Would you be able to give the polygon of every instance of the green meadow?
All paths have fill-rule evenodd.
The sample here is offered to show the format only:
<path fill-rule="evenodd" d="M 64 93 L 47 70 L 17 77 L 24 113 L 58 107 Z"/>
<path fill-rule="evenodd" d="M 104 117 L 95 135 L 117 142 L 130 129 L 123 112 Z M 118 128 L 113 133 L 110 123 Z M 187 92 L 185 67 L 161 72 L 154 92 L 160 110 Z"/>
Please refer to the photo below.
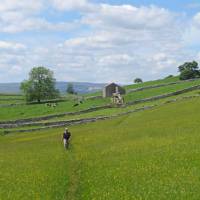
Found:
<path fill-rule="evenodd" d="M 8 94 L 0 94 L 0 107 L 3 103 L 3 105 L 7 104 L 11 104 L 24 103 L 24 97 L 20 95 Z"/>
<path fill-rule="evenodd" d="M 145 87 L 154 85 L 165 84 L 169 83 L 174 82 L 180 81 L 178 76 L 172 76 L 174 77 L 167 78 L 156 80 L 147 81 L 142 83 L 136 84 L 134 84 L 126 86 L 127 89 L 136 89 L 141 87 Z"/>
<path fill-rule="evenodd" d="M 137 89 L 143 87 L 151 86 L 153 85 L 166 84 L 168 83 L 180 81 L 178 76 L 172 76 L 174 77 L 167 78 L 156 80 L 148 81 L 138 84 L 134 84 L 125 86 L 126 90 L 131 89 Z M 86 94 L 85 96 L 87 97 L 101 95 L 101 92 L 95 92 L 97 93 Z"/>
<path fill-rule="evenodd" d="M 21 126 L 9 130 L 26 130 L 26 132 L 5 134 L 4 129 L 0 127 L 0 200 L 82 200 L 181 200 L 195 200 L 200 199 L 200 160 L 199 156 L 200 152 L 200 90 L 193 91 L 159 100 L 137 104 L 125 107 L 116 107 L 85 113 L 66 116 L 44 120 L 38 122 L 54 122 L 62 120 L 79 119 L 102 116 L 110 116 L 123 113 L 147 106 L 156 105 L 153 108 L 97 122 L 70 126 L 69 128 L 72 134 L 69 151 L 64 149 L 61 138 L 64 128 L 53 128 L 32 132 L 28 130 L 34 127 L 41 127 L 41 125 Z M 76 100 L 70 99 L 63 102 L 59 102 L 57 107 L 53 108 L 46 107 L 45 104 L 19 105 L 8 107 L 0 107 L 0 122 L 11 120 L 77 111 L 99 106 L 110 104 L 110 98 L 106 99 L 90 99 L 85 101 L 77 107 L 72 107 Z M 126 94 L 125 101 L 129 102 L 172 92 L 200 84 L 200 79 L 190 82 L 183 82 L 179 84 L 160 87 Z M 126 87 L 132 88 L 177 81 L 176 77 L 143 83 Z M 23 96 L 10 96 L 8 102 L 14 102 L 18 98 L 20 102 L 25 103 Z M 6 95 L 0 94 L 0 105 L 4 104 L 2 99 L 7 99 Z M 93 96 L 99 93 L 89 94 Z"/>
<path fill-rule="evenodd" d="M 80 199 L 106 199 L 115 199 L 113 200 L 130 199 L 200 199 L 199 189 L 200 185 L 200 161 L 199 157 L 200 149 L 199 145 L 200 141 L 199 126 L 200 120 L 200 103 L 199 99 L 192 99 L 164 105 L 154 109 L 133 114 L 111 120 L 76 126 L 71 127 L 72 137 L 70 149 L 66 151 L 62 148 L 61 139 L 62 129 L 54 129 L 41 132 L 8 135 L 0 137 L 0 159 L 1 169 L 0 173 L 1 181 L 0 199 Z"/>
<path fill-rule="evenodd" d="M 109 103 L 110 103 L 110 99 L 97 99 L 95 100 L 88 100 L 83 103 L 85 104 L 82 104 L 77 107 L 73 107 L 73 106 L 76 102 L 77 101 L 69 100 L 71 101 L 60 102 L 57 104 L 59 105 L 54 108 L 50 107 L 48 107 L 44 104 L 20 105 L 12 106 L 8 108 L 9 107 L 1 107 L 0 110 L 0 120 L 14 120 L 22 118 L 36 117 L 48 115 L 53 114 L 57 114 L 65 112 L 73 112 L 82 110 L 98 106 L 105 105 Z"/>
<path fill-rule="evenodd" d="M 73 112 L 82 110 L 98 106 L 102 106 L 105 105 L 110 104 L 110 98 L 104 98 L 106 99 L 101 98 L 101 99 L 87 99 L 83 101 L 83 103 L 76 107 L 72 107 L 78 101 L 76 100 L 70 99 L 63 102 L 58 102 L 58 103 L 57 107 L 53 108 L 52 107 L 48 107 L 44 104 L 20 105 L 13 106 L 8 108 L 9 107 L 1 107 L 0 112 L 0 120 L 13 120 L 25 118 L 36 117 L 54 114 L 58 114 L 66 112 Z M 178 91 L 176 90 L 181 90 L 192 86 L 200 84 L 200 80 L 199 79 L 194 81 L 188 82 L 183 82 L 179 84 L 175 85 L 171 85 L 158 88 L 156 88 L 140 91 L 129 93 L 124 96 L 126 102 L 129 102 L 145 98 L 147 98 L 163 94 Z M 152 86 L 153 85 L 166 82 L 165 78 L 162 82 L 161 80 L 148 82 L 147 81 L 148 85 L 152 82 L 153 82 Z M 141 83 L 144 84 L 140 86 L 144 87 L 145 83 Z M 135 84 L 132 86 L 136 85 L 138 86 L 141 84 Z M 173 80 L 177 77 L 173 77 L 172 81 Z M 25 103 L 24 99 L 22 102 Z M 1 102 L 0 100 L 0 104 L 1 106 Z"/>

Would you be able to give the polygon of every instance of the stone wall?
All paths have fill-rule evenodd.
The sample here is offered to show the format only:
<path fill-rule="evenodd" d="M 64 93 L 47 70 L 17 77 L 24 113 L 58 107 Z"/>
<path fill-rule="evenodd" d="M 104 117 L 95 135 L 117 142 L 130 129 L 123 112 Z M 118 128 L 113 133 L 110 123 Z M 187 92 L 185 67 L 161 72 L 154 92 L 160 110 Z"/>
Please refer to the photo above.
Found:
<path fill-rule="evenodd" d="M 174 85 L 179 84 L 186 82 L 191 82 L 196 80 L 200 80 L 199 78 L 197 79 L 192 79 L 179 81 L 167 83 L 160 84 L 148 86 L 138 88 L 134 89 L 131 89 L 127 90 L 127 93 L 129 93 L 141 91 L 151 89 L 158 88 L 166 86 Z M 102 96 L 98 95 L 100 96 L 95 96 L 85 98 L 87 99 L 95 99 L 102 98 Z"/>
<path fill-rule="evenodd" d="M 52 115 L 44 117 L 34 118 L 24 119 L 12 121 L 8 121 L 0 122 L 0 128 L 14 128 L 26 126 L 44 126 L 44 127 L 37 129 L 39 128 L 31 129 L 32 130 L 39 130 L 43 129 L 56 127 L 67 126 L 81 123 L 85 123 L 99 120 L 111 118 L 119 116 L 129 114 L 127 113 L 137 112 L 141 110 L 152 108 L 152 106 L 148 107 L 144 107 L 136 109 L 123 113 L 118 114 L 116 115 L 108 116 L 104 116 L 92 118 L 78 119 L 74 119 L 65 121 L 49 122 L 36 122 L 39 121 L 51 119 L 57 117 L 61 117 L 67 115 L 76 115 L 89 112 L 92 112 L 103 109 L 112 108 L 112 105 L 105 105 L 107 106 L 103 106 L 95 107 L 80 111 L 69 113 L 65 113 L 56 115 Z M 200 85 L 196 85 L 185 89 L 174 92 L 169 93 L 152 97 L 138 100 L 132 102 L 128 102 L 124 107 L 140 103 L 153 101 L 177 95 L 196 90 L 200 89 Z M 176 100 L 171 100 L 166 102 L 166 103 L 170 102 L 174 102 Z M 11 130 L 8 132 L 16 132 L 16 130 Z M 23 130 L 17 130 L 17 132 L 23 132 Z M 25 133 L 28 130 L 24 130 Z"/>
<path fill-rule="evenodd" d="M 181 81 L 166 83 L 160 84 L 148 86 L 143 87 L 134 89 L 130 89 L 126 92 L 129 93 L 136 92 L 145 90 L 150 89 L 158 88 L 166 86 L 174 85 L 179 84 L 186 82 L 192 82 L 190 81 L 200 80 L 200 79 L 188 79 L 190 80 Z"/>
<path fill-rule="evenodd" d="M 124 112 L 119 114 L 108 116 L 102 116 L 90 118 L 78 119 L 69 120 L 65 121 L 51 122 L 45 123 L 41 123 L 39 124 L 44 126 L 43 127 L 37 128 L 28 129 L 20 130 L 5 130 L 4 132 L 5 134 L 12 133 L 32 132 L 35 131 L 43 130 L 51 128 L 55 128 L 69 126 L 80 124 L 84 124 L 92 122 L 94 122 L 102 120 L 110 119 L 118 117 L 132 113 L 137 112 L 144 110 L 150 109 L 156 106 L 154 105 L 152 106 L 148 106 L 136 109 L 126 112 Z"/>
<path fill-rule="evenodd" d="M 103 106 L 94 107 L 87 109 L 75 112 L 68 112 L 59 114 L 51 115 L 40 117 L 34 118 L 22 119 L 11 121 L 0 121 L 0 128 L 6 127 L 8 125 L 14 124 L 14 125 L 18 124 L 17 128 L 20 125 L 29 125 L 29 123 L 37 122 L 38 121 L 47 120 L 59 117 L 61 117 L 69 115 L 77 115 L 91 112 L 114 107 L 110 104 Z M 174 92 L 156 96 L 148 98 L 137 100 L 130 102 L 129 102 L 124 105 L 125 107 L 128 106 L 140 103 L 146 102 L 153 101 L 177 95 L 181 94 L 195 90 L 200 89 L 200 85 L 196 85 L 185 89 Z"/>
<path fill-rule="evenodd" d="M 147 110 L 149 110 L 158 106 L 164 105 L 166 104 L 175 102 L 179 100 L 185 99 L 189 99 L 198 97 L 199 99 L 200 95 L 192 95 L 194 96 L 182 97 L 166 101 L 159 105 L 155 104 L 154 105 L 146 106 L 139 108 L 134 109 L 129 111 L 109 116 L 102 116 L 91 118 L 79 119 L 75 119 L 66 121 L 62 121 L 45 123 L 41 124 L 45 126 L 38 128 L 27 129 L 21 130 L 8 130 L 4 131 L 5 134 L 14 133 L 30 132 L 44 130 L 52 128 L 57 128 L 62 127 L 75 125 L 80 124 L 84 124 L 98 121 L 103 120 L 110 119 L 126 115 L 133 113 L 142 111 Z"/>
<path fill-rule="evenodd" d="M 23 124 L 31 122 L 35 122 L 40 121 L 47 120 L 59 117 L 63 117 L 66 116 L 83 114 L 85 113 L 92 112 L 104 109 L 111 108 L 112 108 L 112 105 L 109 105 L 108 103 L 108 105 L 93 107 L 83 110 L 82 110 L 75 112 L 67 112 L 59 114 L 50 115 L 41 117 L 30 118 L 15 120 L 4 121 L 0 121 L 0 127 L 4 126 L 2 125 L 11 124 Z"/>
<path fill-rule="evenodd" d="M 175 92 L 168 93 L 161 95 L 156 96 L 148 98 L 137 100 L 130 102 L 129 102 L 125 105 L 132 105 L 145 102 L 153 101 L 169 97 L 182 94 L 188 92 L 200 89 L 200 85 L 195 85 L 197 86 L 193 86 L 182 90 L 179 90 Z"/>
<path fill-rule="evenodd" d="M 104 98 L 100 95 L 96 96 L 92 96 L 84 98 L 87 100 L 89 100 L 101 99 Z"/>
<path fill-rule="evenodd" d="M 68 100 L 64 98 L 59 98 L 61 99 L 46 100 L 42 101 L 39 103 L 35 101 L 34 102 L 20 103 L 16 103 L 4 104 L 0 104 L 0 107 L 11 107 L 15 106 L 28 105 L 40 104 L 53 103 L 65 102 L 68 101 Z M 14 100 L 14 99 L 8 99 L 10 100 Z M 15 99 L 15 101 L 16 100 L 18 99 Z M 0 100 L 2 100 L 1 98 Z"/>

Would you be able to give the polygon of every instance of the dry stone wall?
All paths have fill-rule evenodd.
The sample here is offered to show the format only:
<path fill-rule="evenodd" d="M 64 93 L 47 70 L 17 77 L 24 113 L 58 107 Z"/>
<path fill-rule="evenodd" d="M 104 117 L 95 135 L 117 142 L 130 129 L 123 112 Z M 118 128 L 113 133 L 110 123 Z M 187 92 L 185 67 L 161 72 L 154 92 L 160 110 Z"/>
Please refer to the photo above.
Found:
<path fill-rule="evenodd" d="M 98 121 L 103 120 L 110 119 L 126 115 L 133 113 L 142 111 L 147 110 L 149 110 L 158 106 L 164 105 L 170 103 L 176 102 L 176 101 L 184 99 L 188 99 L 200 97 L 200 95 L 192 95 L 194 96 L 183 97 L 175 99 L 169 100 L 159 105 L 155 104 L 154 105 L 146 106 L 132 110 L 109 116 L 101 116 L 92 118 L 78 119 L 71 120 L 65 121 L 52 122 L 48 123 L 44 123 L 43 125 L 47 125 L 39 128 L 36 128 L 20 130 L 7 130 L 3 132 L 6 134 L 13 133 L 28 132 L 26 133 L 30 132 L 44 130 L 51 128 L 57 128 L 62 127 L 75 125 L 80 124 L 84 124 Z"/>
<path fill-rule="evenodd" d="M 174 85 L 179 84 L 186 82 L 191 82 L 196 80 L 200 80 L 200 79 L 191 79 L 189 80 L 181 81 L 166 83 L 160 84 L 148 86 L 143 87 L 134 89 L 130 89 L 126 92 L 129 93 L 136 92 L 145 90 L 150 89 L 158 88 L 166 86 Z"/>
<path fill-rule="evenodd" d="M 124 112 L 119 114 L 108 116 L 102 116 L 90 118 L 81 119 L 77 119 L 65 121 L 52 122 L 40 124 L 44 126 L 43 127 L 37 128 L 28 129 L 20 130 L 5 130 L 4 132 L 5 134 L 12 133 L 32 132 L 35 131 L 43 130 L 51 128 L 56 128 L 60 127 L 69 126 L 80 124 L 84 124 L 92 122 L 94 122 L 102 120 L 110 119 L 118 117 L 132 113 L 137 112 L 144 110 L 150 109 L 156 106 L 157 105 L 152 105 L 154 106 L 148 106 L 132 110 L 133 111 Z"/>
<path fill-rule="evenodd" d="M 25 130 L 13 130 L 5 131 L 6 133 L 15 132 L 27 132 L 45 129 L 50 128 L 74 125 L 75 124 L 79 124 L 91 122 L 101 120 L 103 120 L 116 117 L 129 114 L 130 113 L 137 112 L 142 110 L 149 109 L 156 106 L 156 105 L 144 107 L 136 109 L 126 112 L 115 115 L 107 116 L 103 116 L 91 118 L 79 119 L 74 119 L 66 121 L 48 122 L 44 123 L 36 121 L 47 120 L 55 117 L 59 117 L 67 115 L 75 115 L 89 112 L 93 112 L 99 110 L 108 108 L 112 108 L 112 105 L 107 105 L 105 106 L 93 107 L 93 108 L 71 113 L 66 113 L 37 118 L 33 118 L 17 120 L 14 121 L 0 122 L 0 128 L 14 128 L 26 126 L 44 126 L 41 128 L 36 128 Z M 185 89 L 174 92 L 161 95 L 148 98 L 142 99 L 127 103 L 125 106 L 128 106 L 140 103 L 153 101 L 173 96 L 181 94 L 195 90 L 200 89 L 200 85 L 196 85 Z M 176 99 L 171 100 L 164 102 L 166 103 L 170 103 L 176 101 Z M 189 97 L 182 97 L 184 98 L 188 98 Z M 195 97 L 193 96 L 189 98 L 191 98 Z"/>
<path fill-rule="evenodd" d="M 92 96 L 84 98 L 87 100 L 89 100 L 101 99 L 104 98 L 100 95 L 96 96 Z"/>
<path fill-rule="evenodd" d="M 143 99 L 137 100 L 130 102 L 127 103 L 127 105 L 132 105 L 145 102 L 153 101 L 158 100 L 169 97 L 182 94 L 188 92 L 200 89 L 200 85 L 195 85 L 197 86 L 193 86 L 182 90 L 178 90 L 178 91 L 165 94 L 152 97 Z"/>
<path fill-rule="evenodd" d="M 47 120 L 59 117 L 63 117 L 69 115 L 77 115 L 96 111 L 114 107 L 110 104 L 103 106 L 93 107 L 88 109 L 75 112 L 68 112 L 59 114 L 51 115 L 40 117 L 34 118 L 22 119 L 11 121 L 0 121 L 0 128 L 1 128 L 7 127 L 5 126 L 14 124 L 13 125 L 18 127 L 19 126 L 24 124 L 25 125 L 33 124 L 34 126 L 33 122 L 41 121 L 43 120 Z M 200 85 L 196 85 L 185 89 L 174 92 L 156 96 L 148 98 L 133 101 L 125 104 L 125 107 L 128 106 L 140 103 L 153 101 L 169 97 L 181 94 L 195 90 L 200 89 Z"/>
<path fill-rule="evenodd" d="M 31 122 L 35 122 L 39 121 L 48 120 L 59 117 L 69 116 L 82 114 L 90 112 L 92 112 L 104 109 L 111 108 L 112 108 L 112 105 L 103 105 L 105 106 L 100 106 L 88 108 L 89 109 L 82 110 L 75 112 L 67 112 L 59 114 L 50 115 L 41 117 L 31 118 L 21 119 L 17 120 L 1 121 L 0 122 L 0 128 L 1 126 L 1 125 L 10 124 L 21 124 Z"/>

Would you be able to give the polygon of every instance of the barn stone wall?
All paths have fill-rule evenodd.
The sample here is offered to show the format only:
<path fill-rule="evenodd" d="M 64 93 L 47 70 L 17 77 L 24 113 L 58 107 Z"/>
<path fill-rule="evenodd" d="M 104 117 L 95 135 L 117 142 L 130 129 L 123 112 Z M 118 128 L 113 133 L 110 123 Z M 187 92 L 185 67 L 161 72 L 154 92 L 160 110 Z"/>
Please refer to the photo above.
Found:
<path fill-rule="evenodd" d="M 103 90 L 103 95 L 104 99 L 106 97 L 112 97 L 113 93 L 116 93 L 116 88 L 121 95 L 122 95 L 126 93 L 126 90 L 120 86 L 114 83 L 111 84 L 106 86 Z"/>

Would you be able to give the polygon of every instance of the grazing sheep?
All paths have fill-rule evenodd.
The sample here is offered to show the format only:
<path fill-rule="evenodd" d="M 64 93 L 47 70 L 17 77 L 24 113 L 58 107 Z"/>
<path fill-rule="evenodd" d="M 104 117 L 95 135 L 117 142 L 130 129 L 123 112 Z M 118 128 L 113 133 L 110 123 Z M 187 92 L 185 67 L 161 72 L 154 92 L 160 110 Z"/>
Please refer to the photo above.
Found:
<path fill-rule="evenodd" d="M 50 107 L 54 108 L 57 107 L 57 103 L 46 103 L 45 105 L 46 107 Z"/>
<path fill-rule="evenodd" d="M 55 103 L 50 106 L 54 108 L 57 107 L 57 103 Z"/>

